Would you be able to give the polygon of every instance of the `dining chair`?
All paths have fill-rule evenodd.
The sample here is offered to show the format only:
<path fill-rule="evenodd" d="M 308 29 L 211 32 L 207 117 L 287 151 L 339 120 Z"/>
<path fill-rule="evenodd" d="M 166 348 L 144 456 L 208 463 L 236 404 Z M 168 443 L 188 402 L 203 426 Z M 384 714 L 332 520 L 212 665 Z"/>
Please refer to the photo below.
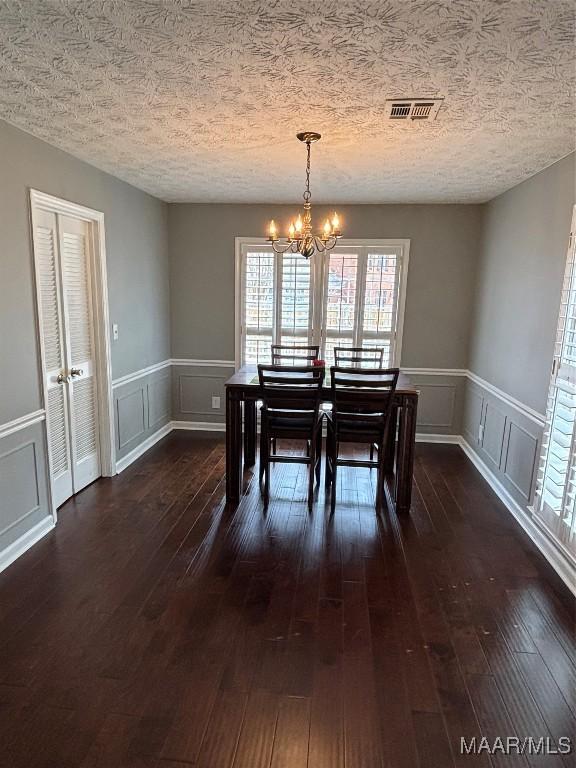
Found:
<path fill-rule="evenodd" d="M 369 367 L 383 368 L 385 347 L 334 347 L 334 358 L 336 367 L 366 367 L 366 363 Z"/>
<path fill-rule="evenodd" d="M 315 476 L 317 483 L 320 478 L 322 439 L 322 422 L 323 414 L 320 408 L 324 371 L 324 367 L 312 366 L 284 366 L 259 364 L 258 372 L 262 403 L 261 412 L 260 455 L 260 483 L 264 480 L 263 496 L 265 510 L 269 503 L 270 469 L 271 463 L 301 463 L 309 466 L 308 494 L 308 509 L 312 509 Z M 304 440 L 307 448 L 305 457 L 277 453 L 276 444 L 277 439 Z"/>
<path fill-rule="evenodd" d="M 303 345 L 295 344 L 291 345 L 279 344 L 271 344 L 271 355 L 272 365 L 298 365 L 303 366 L 312 365 L 314 360 L 319 359 L 319 345 Z"/>
<path fill-rule="evenodd" d="M 377 468 L 377 480 L 376 509 L 380 511 L 383 503 L 386 448 L 395 392 L 399 374 L 399 368 L 385 369 L 333 366 L 331 370 L 332 412 L 327 413 L 326 484 L 331 487 L 331 513 L 335 511 L 336 500 L 337 470 L 339 466 Z M 340 457 L 340 447 L 341 443 L 365 443 L 371 445 L 376 444 L 378 448 L 377 459 L 360 460 L 347 457 Z"/>
<path fill-rule="evenodd" d="M 370 367 L 383 368 L 385 347 L 336 347 L 334 351 L 335 366 L 340 367 Z M 370 447 L 370 459 L 373 460 L 375 448 L 377 451 L 377 446 L 373 443 Z"/>
<path fill-rule="evenodd" d="M 271 344 L 271 360 L 273 365 L 288 365 L 292 366 L 296 365 L 305 366 L 312 365 L 314 361 L 318 359 L 320 347 L 318 345 L 280 344 Z M 276 453 L 276 441 L 274 440 L 272 444 L 272 451 Z"/>

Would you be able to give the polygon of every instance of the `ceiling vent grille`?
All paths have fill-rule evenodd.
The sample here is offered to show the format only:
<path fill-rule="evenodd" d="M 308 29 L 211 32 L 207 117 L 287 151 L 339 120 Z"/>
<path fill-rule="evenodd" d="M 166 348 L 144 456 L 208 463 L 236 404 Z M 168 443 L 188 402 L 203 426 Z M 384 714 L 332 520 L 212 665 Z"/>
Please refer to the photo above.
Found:
<path fill-rule="evenodd" d="M 386 101 L 386 114 L 389 119 L 394 120 L 434 120 L 443 102 L 443 98 L 419 99 L 412 99 L 390 99 Z"/>

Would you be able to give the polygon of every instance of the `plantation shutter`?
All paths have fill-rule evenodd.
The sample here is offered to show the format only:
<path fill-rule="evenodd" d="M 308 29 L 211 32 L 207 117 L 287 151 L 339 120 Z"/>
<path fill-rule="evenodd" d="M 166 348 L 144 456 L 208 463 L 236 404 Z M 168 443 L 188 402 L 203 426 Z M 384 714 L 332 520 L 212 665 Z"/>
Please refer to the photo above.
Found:
<path fill-rule="evenodd" d="M 561 300 L 554 354 L 553 366 L 547 405 L 546 422 L 536 492 L 535 514 L 559 543 L 576 558 L 576 519 L 575 510 L 576 488 L 576 235 L 576 205 L 573 215 Z"/>

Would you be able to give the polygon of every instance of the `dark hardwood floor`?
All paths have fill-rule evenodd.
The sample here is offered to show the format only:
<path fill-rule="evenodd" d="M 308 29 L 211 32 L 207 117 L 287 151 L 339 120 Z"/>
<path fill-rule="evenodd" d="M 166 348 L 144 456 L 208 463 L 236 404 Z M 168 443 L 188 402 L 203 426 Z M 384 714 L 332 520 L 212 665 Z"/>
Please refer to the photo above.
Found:
<path fill-rule="evenodd" d="M 312 514 L 307 514 L 305 467 L 279 464 L 273 469 L 270 510 L 264 515 L 256 482 L 249 474 L 243 502 L 235 509 L 224 505 L 224 439 L 181 432 L 171 434 L 117 478 L 98 481 L 61 508 L 58 528 L 0 576 L 0 764 L 4 768 L 185 768 L 191 764 L 205 768 L 450 768 L 454 766 L 574 766 L 573 756 L 460 755 L 460 737 L 575 737 L 576 684 L 573 604 L 565 589 L 457 446 L 418 445 L 413 510 L 409 517 L 374 514 L 374 477 L 366 470 L 341 470 L 337 513 L 330 519 L 322 486 Z"/>

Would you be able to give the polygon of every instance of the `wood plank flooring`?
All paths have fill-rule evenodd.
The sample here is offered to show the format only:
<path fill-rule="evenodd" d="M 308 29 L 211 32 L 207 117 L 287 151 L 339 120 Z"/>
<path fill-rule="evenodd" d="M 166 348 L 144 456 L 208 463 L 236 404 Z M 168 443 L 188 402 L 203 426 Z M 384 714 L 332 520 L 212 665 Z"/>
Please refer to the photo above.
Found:
<path fill-rule="evenodd" d="M 5 768 L 345 768 L 452 768 L 463 766 L 574 766 L 574 756 L 461 755 L 461 737 L 575 738 L 576 682 L 573 603 L 568 593 L 457 446 L 418 445 L 412 513 L 403 517 L 374 514 L 374 478 L 368 470 L 341 470 L 337 512 L 331 519 L 322 484 L 312 514 L 307 514 L 305 467 L 278 464 L 273 470 L 270 508 L 264 514 L 256 481 L 247 473 L 245 495 L 237 509 L 224 504 L 224 440 L 176 431 L 115 479 L 101 479 L 62 507 L 57 528 L 0 576 L 0 767 Z"/>

